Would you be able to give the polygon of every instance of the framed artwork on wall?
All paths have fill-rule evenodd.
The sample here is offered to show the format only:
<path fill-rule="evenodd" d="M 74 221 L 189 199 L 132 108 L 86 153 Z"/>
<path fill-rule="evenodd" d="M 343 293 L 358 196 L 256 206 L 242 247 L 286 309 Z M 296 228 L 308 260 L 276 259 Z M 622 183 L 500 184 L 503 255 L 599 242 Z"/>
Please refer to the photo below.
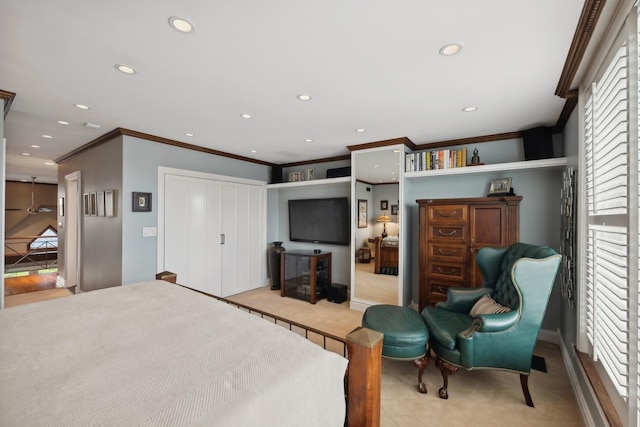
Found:
<path fill-rule="evenodd" d="M 398 205 L 391 205 L 391 215 L 398 215 Z"/>
<path fill-rule="evenodd" d="M 152 194 L 143 192 L 133 192 L 132 203 L 132 212 L 151 212 L 151 198 Z"/>
<path fill-rule="evenodd" d="M 115 217 L 114 192 L 116 190 L 106 190 L 104 195 L 105 201 L 105 216 L 108 217 Z"/>
<path fill-rule="evenodd" d="M 83 198 L 83 212 L 84 216 L 89 216 L 91 215 L 90 206 L 90 197 L 89 193 L 84 193 Z"/>
<path fill-rule="evenodd" d="M 384 210 L 388 210 L 388 200 L 382 200 L 380 203 L 380 209 L 384 211 Z"/>
<path fill-rule="evenodd" d="M 367 228 L 368 224 L 367 217 L 367 200 L 365 199 L 358 199 L 358 228 Z"/>
<path fill-rule="evenodd" d="M 103 191 L 99 191 L 96 193 L 97 197 L 97 216 L 105 217 L 105 202 L 104 193 Z"/>

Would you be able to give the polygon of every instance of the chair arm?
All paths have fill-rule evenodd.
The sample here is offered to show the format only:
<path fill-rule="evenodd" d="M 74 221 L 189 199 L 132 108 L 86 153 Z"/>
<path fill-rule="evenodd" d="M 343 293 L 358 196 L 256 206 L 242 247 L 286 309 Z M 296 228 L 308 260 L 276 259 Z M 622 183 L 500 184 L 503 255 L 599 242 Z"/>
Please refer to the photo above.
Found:
<path fill-rule="evenodd" d="M 479 320 L 479 327 L 476 332 L 497 332 L 505 330 L 513 326 L 518 322 L 520 314 L 516 309 L 505 313 L 477 315 L 473 322 L 476 323 L 476 319 Z"/>
<path fill-rule="evenodd" d="M 448 291 L 447 300 L 439 303 L 436 306 L 441 309 L 462 313 L 468 313 L 480 297 L 491 292 L 491 288 L 449 288 Z"/>

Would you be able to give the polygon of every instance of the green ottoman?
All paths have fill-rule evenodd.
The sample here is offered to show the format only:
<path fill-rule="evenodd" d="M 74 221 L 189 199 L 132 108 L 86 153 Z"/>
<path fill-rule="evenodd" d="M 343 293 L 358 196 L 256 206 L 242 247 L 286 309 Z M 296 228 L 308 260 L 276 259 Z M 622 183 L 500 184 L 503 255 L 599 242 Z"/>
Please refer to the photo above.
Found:
<path fill-rule="evenodd" d="M 363 315 L 362 326 L 384 334 L 382 356 L 387 358 L 399 360 L 412 360 L 418 368 L 418 392 L 427 393 L 426 387 L 422 380 L 422 376 L 429 363 L 427 345 L 429 338 L 429 331 L 424 321 L 418 312 L 409 308 L 383 304 L 368 307 Z"/>

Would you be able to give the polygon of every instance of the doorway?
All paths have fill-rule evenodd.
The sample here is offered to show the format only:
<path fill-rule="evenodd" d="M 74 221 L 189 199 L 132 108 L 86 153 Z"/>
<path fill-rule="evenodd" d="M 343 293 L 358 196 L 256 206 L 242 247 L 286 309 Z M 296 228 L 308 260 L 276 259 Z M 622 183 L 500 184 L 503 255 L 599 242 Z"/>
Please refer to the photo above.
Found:
<path fill-rule="evenodd" d="M 80 215 L 81 185 L 81 174 L 79 170 L 73 173 L 65 176 L 65 200 L 63 209 L 64 217 L 60 218 L 60 225 L 63 229 L 64 241 L 64 278 L 59 277 L 58 284 L 62 287 L 71 288 L 75 288 L 76 292 L 81 290 L 81 286 L 78 280 L 80 263 L 79 259 L 80 233 L 80 224 L 79 219 Z"/>

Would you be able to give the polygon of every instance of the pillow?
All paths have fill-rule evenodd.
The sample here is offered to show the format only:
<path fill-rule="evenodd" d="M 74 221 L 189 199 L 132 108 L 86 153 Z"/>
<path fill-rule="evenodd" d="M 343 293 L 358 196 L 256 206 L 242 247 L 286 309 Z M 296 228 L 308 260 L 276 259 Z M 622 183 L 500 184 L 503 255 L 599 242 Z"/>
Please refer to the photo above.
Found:
<path fill-rule="evenodd" d="M 492 314 L 505 313 L 510 311 L 511 309 L 503 306 L 494 301 L 489 294 L 486 294 L 477 301 L 471 309 L 469 313 L 470 317 L 475 317 L 482 314 Z"/>

